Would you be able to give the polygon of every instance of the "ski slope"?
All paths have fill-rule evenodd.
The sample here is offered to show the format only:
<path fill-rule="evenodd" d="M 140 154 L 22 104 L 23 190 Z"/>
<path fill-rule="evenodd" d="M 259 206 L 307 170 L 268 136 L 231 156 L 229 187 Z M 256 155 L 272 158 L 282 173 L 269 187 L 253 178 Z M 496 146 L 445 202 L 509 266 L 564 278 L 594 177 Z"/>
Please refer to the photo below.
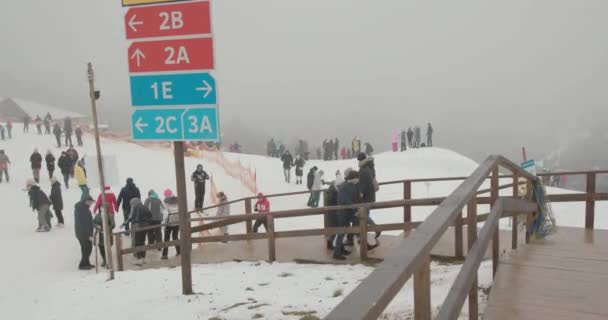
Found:
<path fill-rule="evenodd" d="M 372 270 L 364 266 L 318 266 L 314 265 L 229 263 L 225 264 L 196 266 L 194 272 L 196 297 L 180 297 L 179 269 L 119 273 L 117 281 L 104 283 L 105 276 L 77 270 L 80 250 L 73 231 L 73 206 L 81 194 L 75 186 L 63 191 L 66 223 L 64 230 L 55 228 L 49 233 L 36 233 L 36 216 L 28 206 L 25 182 L 31 175 L 29 156 L 35 147 L 44 155 L 49 148 L 58 157 L 61 151 L 56 147 L 53 136 L 21 133 L 21 124 L 15 124 L 14 139 L 0 142 L 0 148 L 5 150 L 13 163 L 10 169 L 12 182 L 0 184 L 4 228 L 0 235 L 0 249 L 4 254 L 0 275 L 0 311 L 14 319 L 101 319 L 108 315 L 116 319 L 165 319 L 169 317 L 184 319 L 207 319 L 213 317 L 224 319 L 250 319 L 258 313 L 269 319 L 300 319 L 283 312 L 311 310 L 321 319 L 341 298 L 332 296 L 339 288 L 345 295 Z M 449 150 L 434 148 L 397 153 L 380 154 L 375 158 L 379 181 L 404 179 L 469 175 L 477 166 L 475 162 Z M 117 173 L 121 183 L 132 176 L 144 195 L 150 188 L 160 192 L 166 188 L 176 189 L 172 151 L 167 149 L 149 149 L 128 143 L 103 140 L 102 153 L 106 156 L 115 156 L 118 164 Z M 257 169 L 258 189 L 265 193 L 278 193 L 305 190 L 305 185 L 285 184 L 280 160 L 241 154 L 227 154 L 227 158 L 236 159 Z M 186 161 L 187 178 L 199 162 L 214 177 L 217 187 L 232 199 L 251 195 L 236 180 L 230 177 L 217 165 L 189 157 Z M 442 300 L 459 267 L 433 266 L 433 305 Z M 584 203 L 553 205 L 559 225 L 584 226 Z M 457 186 L 459 182 L 413 184 L 413 198 L 445 196 Z M 322 227 L 321 217 L 276 220 L 278 230 Z M 398 319 L 411 313 L 411 291 L 406 288 L 387 311 Z M 326 171 L 326 180 L 331 181 L 336 170 L 358 166 L 355 160 L 326 162 L 310 161 L 304 171 L 314 165 Z M 307 196 L 272 199 L 271 208 L 275 210 L 305 207 Z M 402 209 L 375 210 L 372 215 L 378 223 L 400 222 L 402 218 Z M 379 201 L 398 199 L 402 196 L 402 186 L 382 186 L 378 197 Z M 90 137 L 85 137 L 85 148 L 76 148 L 81 156 L 96 156 L 94 144 Z M 479 275 L 481 286 L 490 285 L 489 268 L 485 263 Z M 413 220 L 423 220 L 434 208 L 413 209 Z M 596 228 L 608 228 L 608 218 L 599 213 L 596 217 Z M 46 193 L 50 190 L 50 182 L 43 167 L 41 187 Z M 243 205 L 233 205 L 232 214 L 243 213 Z M 599 202 L 597 213 L 606 212 L 606 204 Z M 100 187 L 91 185 L 93 197 L 98 195 Z M 244 231 L 244 226 L 234 226 L 230 232 Z M 248 301 L 256 301 L 225 310 L 235 304 Z M 118 193 L 122 185 L 113 185 L 113 191 Z M 247 308 L 258 304 L 270 304 L 251 309 Z M 117 215 L 117 224 L 122 223 L 122 215 Z M 549 192 L 567 192 L 551 188 Z M 94 170 L 91 163 L 88 170 Z"/>

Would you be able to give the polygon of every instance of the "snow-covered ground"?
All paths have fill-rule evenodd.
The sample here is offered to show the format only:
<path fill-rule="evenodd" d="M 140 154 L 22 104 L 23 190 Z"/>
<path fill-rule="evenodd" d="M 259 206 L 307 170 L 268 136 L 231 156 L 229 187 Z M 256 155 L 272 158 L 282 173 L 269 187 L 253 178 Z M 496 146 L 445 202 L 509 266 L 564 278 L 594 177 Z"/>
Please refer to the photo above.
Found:
<path fill-rule="evenodd" d="M 66 225 L 64 229 L 55 228 L 49 233 L 35 233 L 36 216 L 28 206 L 27 194 L 23 191 L 26 179 L 31 176 L 29 156 L 35 147 L 43 154 L 50 148 L 57 158 L 61 150 L 55 147 L 53 136 L 22 135 L 19 123 L 14 130 L 14 140 L 0 141 L 0 149 L 4 149 L 13 162 L 10 171 L 12 182 L 0 184 L 3 230 L 0 234 L 0 249 L 4 254 L 0 275 L 0 314 L 16 319 L 101 319 L 108 315 L 116 319 L 163 319 L 175 317 L 182 319 L 252 319 L 257 313 L 268 319 L 298 319 L 302 317 L 288 312 L 314 311 L 320 319 L 340 301 L 340 297 L 333 297 L 335 291 L 342 290 L 342 297 L 372 270 L 364 266 L 320 266 L 316 265 L 229 263 L 194 267 L 194 287 L 197 295 L 185 298 L 180 295 L 179 269 L 157 270 L 118 273 L 116 282 L 105 282 L 105 275 L 76 271 L 80 252 L 73 230 L 73 205 L 81 193 L 76 187 L 64 191 Z M 380 181 L 428 177 L 467 176 L 477 167 L 475 162 L 451 151 L 435 148 L 377 155 L 376 165 Z M 176 189 L 172 152 L 166 149 L 149 149 L 126 143 L 103 140 L 103 155 L 116 156 L 120 181 L 132 176 L 144 194 L 151 188 L 161 192 L 166 188 Z M 306 187 L 284 184 L 280 160 L 240 154 L 226 154 L 230 159 L 237 159 L 256 168 L 259 190 L 266 193 L 300 191 Z M 201 162 L 214 177 L 218 188 L 234 199 L 250 195 L 237 181 L 225 174 L 219 166 L 196 159 L 186 159 L 187 175 Z M 433 304 L 436 308 L 442 300 L 460 267 L 433 265 Z M 559 225 L 580 226 L 584 225 L 584 203 L 554 205 Z M 418 183 L 413 186 L 414 198 L 445 196 L 457 186 L 458 182 Z M 386 312 L 401 318 L 410 313 L 412 302 L 410 282 Z M 322 225 L 321 217 L 277 220 L 279 230 L 318 227 Z M 356 161 L 351 160 L 328 162 L 310 161 L 306 169 L 315 164 L 325 171 L 327 180 L 331 180 L 336 170 L 356 166 Z M 305 207 L 306 196 L 272 199 L 273 210 Z M 403 217 L 400 208 L 374 211 L 374 217 L 379 223 L 398 222 Z M 382 186 L 378 200 L 400 199 L 402 186 Z M 94 141 L 87 136 L 84 149 L 77 149 L 81 155 L 95 156 Z M 482 287 L 490 284 L 488 264 L 484 264 L 479 276 Z M 434 208 L 414 208 L 414 220 L 423 220 Z M 608 218 L 598 213 L 595 227 L 608 229 Z M 41 187 L 48 192 L 51 186 L 43 168 Z M 243 205 L 234 205 L 233 213 L 242 213 Z M 604 203 L 598 203 L 597 213 L 608 209 Z M 237 225 L 230 232 L 241 232 L 245 227 Z M 93 196 L 98 195 L 99 188 L 91 185 Z M 118 193 L 120 184 L 112 187 Z M 552 188 L 549 192 L 565 192 Z M 117 224 L 123 219 L 118 215 Z"/>

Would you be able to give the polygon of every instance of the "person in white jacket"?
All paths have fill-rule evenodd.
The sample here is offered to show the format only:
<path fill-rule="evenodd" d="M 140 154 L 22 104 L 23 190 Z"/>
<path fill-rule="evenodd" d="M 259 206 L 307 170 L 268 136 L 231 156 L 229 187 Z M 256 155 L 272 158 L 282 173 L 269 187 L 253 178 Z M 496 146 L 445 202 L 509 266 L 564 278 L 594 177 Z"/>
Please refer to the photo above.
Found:
<path fill-rule="evenodd" d="M 218 200 L 219 198 L 220 205 L 217 210 L 217 217 L 226 217 L 230 215 L 230 204 L 228 203 L 228 199 L 224 192 L 220 192 L 217 194 Z M 224 226 L 220 228 L 221 234 L 226 235 L 228 235 L 228 226 Z"/>
<path fill-rule="evenodd" d="M 171 240 L 178 240 L 179 236 L 179 221 L 178 198 L 173 193 L 171 189 L 166 189 L 163 194 L 164 196 L 164 206 L 166 213 L 166 217 L 164 223 L 166 224 L 164 232 L 164 241 L 166 242 Z M 161 259 L 168 259 L 168 247 L 164 247 L 162 251 L 162 255 Z M 176 245 L 176 255 L 179 256 L 180 254 L 180 247 Z"/>
<path fill-rule="evenodd" d="M 311 207 L 314 208 L 318 208 L 320 197 L 321 192 L 324 182 L 323 180 L 324 172 L 323 170 L 318 170 L 315 174 L 314 180 L 312 188 L 312 194 Z"/>

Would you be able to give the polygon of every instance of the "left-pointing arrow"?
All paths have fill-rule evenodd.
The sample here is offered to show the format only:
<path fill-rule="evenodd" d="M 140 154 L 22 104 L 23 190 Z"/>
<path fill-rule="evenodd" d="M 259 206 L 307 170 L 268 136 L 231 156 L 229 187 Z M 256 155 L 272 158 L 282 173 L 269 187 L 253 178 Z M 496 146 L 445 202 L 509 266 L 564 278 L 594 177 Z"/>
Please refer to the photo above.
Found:
<path fill-rule="evenodd" d="M 135 14 L 134 14 L 129 21 L 128 25 L 133 31 L 134 32 L 138 32 L 138 30 L 135 26 L 142 25 L 145 23 L 142 21 L 137 21 L 136 19 L 137 15 Z"/>
<path fill-rule="evenodd" d="M 149 126 L 148 124 L 143 122 L 143 118 L 141 117 L 140 116 L 135 124 L 136 129 L 141 133 L 144 133 L 143 128 L 145 128 Z"/>
<path fill-rule="evenodd" d="M 134 52 L 131 57 L 131 60 L 136 59 L 137 66 L 140 67 L 141 65 L 141 59 L 145 59 L 146 57 L 143 53 L 138 47 Z"/>

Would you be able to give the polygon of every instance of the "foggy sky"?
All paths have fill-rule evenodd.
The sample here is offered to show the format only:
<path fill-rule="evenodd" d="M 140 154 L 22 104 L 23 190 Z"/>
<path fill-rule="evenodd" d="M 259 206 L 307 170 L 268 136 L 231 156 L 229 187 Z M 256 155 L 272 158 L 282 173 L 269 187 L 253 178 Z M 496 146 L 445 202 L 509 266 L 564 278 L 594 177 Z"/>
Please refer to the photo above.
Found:
<path fill-rule="evenodd" d="M 571 136 L 606 121 L 608 94 L 608 40 L 608 2 L 604 0 L 418 1 L 394 0 L 313 0 L 299 1 L 277 0 L 213 0 L 213 9 L 220 115 L 226 139 L 240 139 L 247 149 L 254 149 L 253 141 L 275 136 L 287 142 L 301 136 L 318 145 L 324 137 L 338 137 L 343 142 L 355 135 L 372 142 L 377 150 L 387 150 L 391 131 L 431 121 L 435 128 L 435 144 L 456 150 L 479 160 L 492 152 L 520 158 L 520 146 L 526 145 L 532 156 L 548 152 L 568 142 Z M 0 11 L 2 49 L 0 56 L 0 96 L 30 99 L 82 112 L 88 112 L 88 89 L 86 79 L 86 62 L 93 61 L 97 74 L 97 86 L 102 92 L 102 119 L 120 128 L 127 128 L 131 111 L 127 67 L 127 42 L 124 35 L 123 10 L 119 0 L 63 0 L 43 1 L 1 0 Z"/>

